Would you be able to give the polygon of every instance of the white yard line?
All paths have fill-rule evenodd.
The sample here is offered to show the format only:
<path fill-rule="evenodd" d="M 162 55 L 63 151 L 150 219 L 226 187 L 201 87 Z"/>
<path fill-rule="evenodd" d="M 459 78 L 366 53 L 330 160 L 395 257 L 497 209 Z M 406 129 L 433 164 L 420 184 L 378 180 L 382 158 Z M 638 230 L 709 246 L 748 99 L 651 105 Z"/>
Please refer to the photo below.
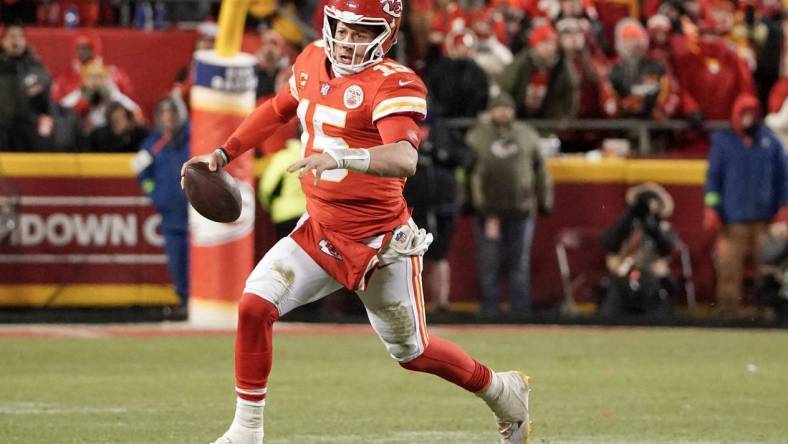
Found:
<path fill-rule="evenodd" d="M 86 406 L 70 406 L 48 403 L 16 402 L 9 402 L 7 403 L 0 403 L 0 415 L 72 415 L 95 414 L 112 414 L 125 413 L 129 412 L 128 408 L 121 406 L 98 407 Z"/>
<path fill-rule="evenodd" d="M 326 436 L 322 435 L 297 435 L 287 438 L 279 438 L 267 437 L 266 443 L 277 444 L 364 444 L 372 443 L 381 444 L 486 444 L 496 442 L 497 434 L 493 431 L 488 433 L 468 432 L 426 431 L 422 432 L 410 432 L 380 435 L 362 434 L 350 434 Z M 556 436 L 542 436 L 537 433 L 531 436 L 530 442 L 542 444 L 719 444 L 721 441 L 672 439 L 668 438 L 655 440 L 651 439 L 641 439 L 635 440 L 618 437 L 584 437 L 564 438 Z M 752 441 L 750 442 L 737 442 L 737 444 L 763 444 L 763 442 Z"/>

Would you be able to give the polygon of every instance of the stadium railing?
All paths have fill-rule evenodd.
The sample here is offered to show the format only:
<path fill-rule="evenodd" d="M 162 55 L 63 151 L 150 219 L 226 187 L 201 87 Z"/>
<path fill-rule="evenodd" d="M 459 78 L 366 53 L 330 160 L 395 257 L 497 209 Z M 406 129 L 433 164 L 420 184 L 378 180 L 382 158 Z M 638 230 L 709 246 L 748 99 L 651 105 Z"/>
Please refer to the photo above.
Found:
<path fill-rule="evenodd" d="M 641 119 L 632 119 L 628 118 L 616 119 L 526 119 L 522 121 L 539 130 L 554 131 L 577 130 L 604 131 L 620 131 L 627 135 L 635 134 L 637 142 L 636 147 L 636 152 L 642 155 L 658 154 L 653 150 L 652 137 L 655 131 L 682 131 L 691 129 L 692 125 L 688 121 L 675 119 L 671 120 L 657 121 Z M 457 128 L 467 128 L 473 126 L 477 120 L 473 118 L 455 118 L 448 120 L 448 125 Z M 728 121 L 715 120 L 703 122 L 703 129 L 710 131 L 731 128 Z"/>

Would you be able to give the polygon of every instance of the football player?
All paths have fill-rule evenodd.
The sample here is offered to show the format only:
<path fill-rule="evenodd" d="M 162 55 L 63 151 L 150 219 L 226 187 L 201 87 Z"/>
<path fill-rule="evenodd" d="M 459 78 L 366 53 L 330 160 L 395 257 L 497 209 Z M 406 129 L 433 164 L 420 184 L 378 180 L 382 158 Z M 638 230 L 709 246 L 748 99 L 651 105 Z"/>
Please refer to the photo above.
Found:
<path fill-rule="evenodd" d="M 372 326 L 393 359 L 406 369 L 434 374 L 482 398 L 494 412 L 503 443 L 524 443 L 529 431 L 527 378 L 517 371 L 495 373 L 452 342 L 426 333 L 421 275 L 422 256 L 433 238 L 413 223 L 402 194 L 405 178 L 415 173 L 419 140 L 417 121 L 426 117 L 426 87 L 412 70 L 384 56 L 395 43 L 403 11 L 402 0 L 329 0 L 324 9 L 323 39 L 307 46 L 295 61 L 288 86 L 249 115 L 222 146 L 209 154 L 192 157 L 187 163 L 204 162 L 214 171 L 255 145 L 296 114 L 302 125 L 303 158 L 289 167 L 289 171 L 298 172 L 307 198 L 307 210 L 294 231 L 269 250 L 248 278 L 239 306 L 235 359 L 237 405 L 235 417 L 227 432 L 214 443 L 259 444 L 263 442 L 263 413 L 272 363 L 272 325 L 279 317 L 301 305 L 320 299 L 343 286 L 356 291 L 364 305 Z"/>

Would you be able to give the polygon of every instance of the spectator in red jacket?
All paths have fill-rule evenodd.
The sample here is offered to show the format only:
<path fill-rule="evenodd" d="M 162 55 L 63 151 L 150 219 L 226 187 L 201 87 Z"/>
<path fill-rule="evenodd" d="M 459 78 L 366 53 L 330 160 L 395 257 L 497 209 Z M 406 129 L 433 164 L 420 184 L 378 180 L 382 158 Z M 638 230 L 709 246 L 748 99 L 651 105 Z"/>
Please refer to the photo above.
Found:
<path fill-rule="evenodd" d="M 692 35 L 698 31 L 692 29 L 692 24 L 684 19 L 685 37 L 672 40 L 674 63 L 681 90 L 682 109 L 685 115 L 697 121 L 704 119 L 719 120 L 728 120 L 731 116 L 735 100 L 743 93 L 755 94 L 752 74 L 744 61 L 724 41 L 714 36 L 704 35 L 696 39 Z"/>
<path fill-rule="evenodd" d="M 109 78 L 123 94 L 129 96 L 133 95 L 133 87 L 130 79 L 127 73 L 121 69 L 113 65 L 108 65 L 104 64 L 102 58 L 101 43 L 99 37 L 94 34 L 83 33 L 78 35 L 74 42 L 76 58 L 72 61 L 71 65 L 56 78 L 51 93 L 52 97 L 54 101 L 58 102 L 64 97 L 80 87 L 82 83 L 82 71 L 84 66 L 96 60 L 106 67 Z"/>
<path fill-rule="evenodd" d="M 522 49 L 515 57 L 513 63 L 506 67 L 497 81 L 502 90 L 514 98 L 517 108 L 517 118 L 570 118 L 576 115 L 579 99 L 579 94 L 576 74 L 571 63 L 563 57 L 558 46 L 558 35 L 549 23 L 542 23 L 533 27 L 529 36 L 529 47 Z"/>
<path fill-rule="evenodd" d="M 109 76 L 109 69 L 103 65 L 100 61 L 96 60 L 82 67 L 82 80 L 80 86 L 62 98 L 59 103 L 65 107 L 75 109 L 83 118 L 83 128 L 86 134 L 90 133 L 93 129 L 107 124 L 107 108 L 113 102 L 117 102 L 133 114 L 137 123 L 143 123 L 143 117 L 140 107 L 131 99 L 120 91 L 118 87 L 113 83 Z"/>

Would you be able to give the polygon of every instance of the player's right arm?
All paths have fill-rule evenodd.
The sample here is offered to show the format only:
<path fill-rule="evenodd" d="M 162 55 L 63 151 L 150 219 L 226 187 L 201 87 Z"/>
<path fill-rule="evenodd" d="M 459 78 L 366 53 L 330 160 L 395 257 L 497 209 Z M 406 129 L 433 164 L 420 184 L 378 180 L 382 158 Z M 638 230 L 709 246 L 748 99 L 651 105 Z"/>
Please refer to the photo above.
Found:
<path fill-rule="evenodd" d="M 298 102 L 291 88 L 281 88 L 276 95 L 262 104 L 243 120 L 240 125 L 225 142 L 222 146 L 210 153 L 193 157 L 184 164 L 181 171 L 181 176 L 185 175 L 185 168 L 189 165 L 195 163 L 206 163 L 211 171 L 222 168 L 232 160 L 257 145 L 266 138 L 271 136 L 279 126 L 289 121 L 296 113 Z"/>

